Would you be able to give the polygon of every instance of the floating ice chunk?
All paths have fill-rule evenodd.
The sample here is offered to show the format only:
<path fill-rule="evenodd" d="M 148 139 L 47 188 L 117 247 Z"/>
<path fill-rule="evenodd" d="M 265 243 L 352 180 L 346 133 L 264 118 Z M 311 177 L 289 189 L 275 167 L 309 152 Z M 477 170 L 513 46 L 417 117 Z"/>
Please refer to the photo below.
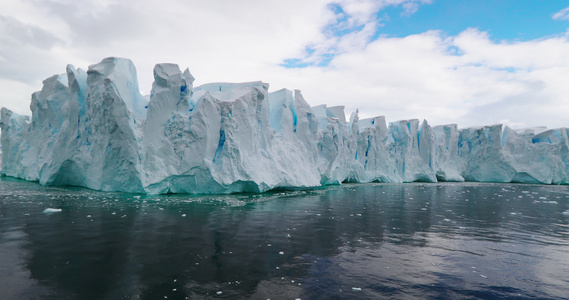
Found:
<path fill-rule="evenodd" d="M 361 291 L 362 289 L 363 288 L 356 287 L 352 287 L 352 290 L 355 291 Z"/>
<path fill-rule="evenodd" d="M 56 208 L 46 208 L 43 212 L 43 213 L 48 214 L 59 212 L 62 212 L 62 209 Z"/>

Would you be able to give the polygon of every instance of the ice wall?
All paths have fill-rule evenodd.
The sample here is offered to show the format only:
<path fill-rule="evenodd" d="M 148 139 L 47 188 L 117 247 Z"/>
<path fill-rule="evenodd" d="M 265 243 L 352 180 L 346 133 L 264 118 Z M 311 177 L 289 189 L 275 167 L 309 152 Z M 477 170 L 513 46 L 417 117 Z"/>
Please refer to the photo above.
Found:
<path fill-rule="evenodd" d="M 501 125 L 459 129 L 454 125 L 431 127 L 426 121 L 404 120 L 387 124 L 383 116 L 360 120 L 356 111 L 347 121 L 342 106 L 328 107 L 324 105 L 310 107 L 299 91 L 281 90 L 269 93 L 268 84 L 260 82 L 234 83 L 214 83 L 193 87 L 194 78 L 187 69 L 183 73 L 176 64 L 157 64 L 154 70 L 154 82 L 149 102 L 139 93 L 135 67 L 129 59 L 107 58 L 85 71 L 68 66 L 65 74 L 53 76 L 45 80 L 42 90 L 32 95 L 32 117 L 20 116 L 2 107 L 0 123 L 2 130 L 2 174 L 39 182 L 46 185 L 75 185 L 99 190 L 144 193 L 211 193 L 262 192 L 277 188 L 302 188 L 347 182 L 480 181 L 567 184 L 569 169 L 569 140 L 566 128 L 550 130 L 539 128 L 515 131 Z"/>

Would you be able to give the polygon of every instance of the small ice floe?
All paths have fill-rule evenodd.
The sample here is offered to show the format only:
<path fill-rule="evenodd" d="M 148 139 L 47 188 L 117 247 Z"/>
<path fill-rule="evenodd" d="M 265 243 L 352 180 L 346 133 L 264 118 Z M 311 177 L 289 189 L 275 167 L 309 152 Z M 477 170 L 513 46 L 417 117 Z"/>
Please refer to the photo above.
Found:
<path fill-rule="evenodd" d="M 220 295 L 222 294 L 222 291 L 216 291 L 218 292 L 215 294 Z"/>
<path fill-rule="evenodd" d="M 279 255 L 284 255 L 284 253 L 285 252 L 281 251 L 280 250 Z"/>
<path fill-rule="evenodd" d="M 542 203 L 547 204 L 558 204 L 558 202 L 556 201 L 542 201 Z"/>
<path fill-rule="evenodd" d="M 185 217 L 186 217 L 186 214 L 183 214 L 180 216 Z"/>
<path fill-rule="evenodd" d="M 43 212 L 43 213 L 48 214 L 50 214 L 58 212 L 62 212 L 62 209 L 56 208 L 46 208 Z"/>
<path fill-rule="evenodd" d="M 539 197 L 540 200 L 545 200 L 548 198 L 544 197 Z"/>
<path fill-rule="evenodd" d="M 567 210 L 562 213 L 562 214 L 566 216 L 569 216 L 569 210 Z"/>
<path fill-rule="evenodd" d="M 362 289 L 358 287 L 352 287 L 352 290 L 355 291 L 361 291 Z"/>
<path fill-rule="evenodd" d="M 488 278 L 488 277 L 482 274 L 480 274 L 480 277 L 485 278 L 485 279 Z"/>

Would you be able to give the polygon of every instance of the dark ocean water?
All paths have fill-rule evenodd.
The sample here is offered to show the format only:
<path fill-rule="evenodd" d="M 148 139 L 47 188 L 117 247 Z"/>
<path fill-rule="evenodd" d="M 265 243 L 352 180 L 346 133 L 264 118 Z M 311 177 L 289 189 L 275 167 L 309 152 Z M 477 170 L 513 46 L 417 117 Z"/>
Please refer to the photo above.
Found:
<path fill-rule="evenodd" d="M 343 185 L 316 190 L 270 193 L 259 195 L 193 196 L 181 195 L 141 196 L 129 194 L 97 192 L 78 188 L 43 187 L 37 184 L 4 178 L 0 182 L 0 299 L 391 299 L 569 299 L 569 186 L 465 183 Z M 46 208 L 58 208 L 62 212 L 44 213 Z"/>

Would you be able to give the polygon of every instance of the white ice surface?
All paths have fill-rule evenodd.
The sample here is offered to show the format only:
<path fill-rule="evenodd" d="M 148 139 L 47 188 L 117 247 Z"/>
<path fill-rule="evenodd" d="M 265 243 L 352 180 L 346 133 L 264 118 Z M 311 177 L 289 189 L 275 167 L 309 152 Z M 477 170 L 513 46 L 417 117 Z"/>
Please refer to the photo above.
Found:
<path fill-rule="evenodd" d="M 270 93 L 268 84 L 261 82 L 231 83 L 212 83 L 193 88 L 194 78 L 187 69 L 183 73 L 176 64 L 158 64 L 155 68 L 151 95 L 146 98 L 140 95 L 135 67 L 129 59 L 107 58 L 85 71 L 68 66 L 65 74 L 53 76 L 45 80 L 42 90 L 33 94 L 31 103 L 32 117 L 20 116 L 2 107 L 0 124 L 2 131 L 2 171 L 5 175 L 36 181 L 46 185 L 74 185 L 99 190 L 144 193 L 209 193 L 262 192 L 277 188 L 302 188 L 347 182 L 477 181 L 567 184 L 569 169 L 569 140 L 566 128 L 548 130 L 542 127 L 515 131 L 503 125 L 458 129 L 457 125 L 430 126 L 426 121 L 403 120 L 387 124 L 383 116 L 359 120 L 357 111 L 346 120 L 343 106 L 310 106 L 299 91 L 283 89 Z"/>

